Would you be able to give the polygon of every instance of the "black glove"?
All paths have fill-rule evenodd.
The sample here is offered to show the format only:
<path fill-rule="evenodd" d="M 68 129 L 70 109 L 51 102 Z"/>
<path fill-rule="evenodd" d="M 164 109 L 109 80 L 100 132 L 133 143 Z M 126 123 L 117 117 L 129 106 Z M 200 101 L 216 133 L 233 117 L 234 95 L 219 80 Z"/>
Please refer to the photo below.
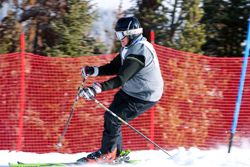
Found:
<path fill-rule="evenodd" d="M 83 79 L 84 78 L 86 78 L 94 73 L 94 67 L 88 66 L 84 66 L 86 67 L 83 67 L 81 71 Z"/>
<path fill-rule="evenodd" d="M 84 67 L 83 67 L 81 71 L 82 75 L 83 78 L 87 78 L 89 76 L 97 76 L 99 72 L 99 68 L 95 66 L 86 66 Z"/>
<path fill-rule="evenodd" d="M 88 100 L 92 100 L 96 95 L 97 94 L 102 92 L 102 89 L 100 84 L 99 83 L 95 83 L 90 87 L 86 88 L 82 88 L 79 93 L 79 96 L 84 98 Z"/>

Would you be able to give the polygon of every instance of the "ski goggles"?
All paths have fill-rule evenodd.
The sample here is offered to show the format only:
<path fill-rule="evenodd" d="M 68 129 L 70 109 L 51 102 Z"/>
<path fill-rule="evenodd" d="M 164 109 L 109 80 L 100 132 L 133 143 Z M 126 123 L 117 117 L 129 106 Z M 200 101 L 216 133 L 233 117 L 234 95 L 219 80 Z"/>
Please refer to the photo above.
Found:
<path fill-rule="evenodd" d="M 143 30 L 142 28 L 137 28 L 139 29 L 135 29 L 123 31 L 116 31 L 115 33 L 118 40 L 122 40 L 123 39 L 127 36 L 131 35 L 135 35 L 142 34 Z"/>
<path fill-rule="evenodd" d="M 119 32 L 115 32 L 116 36 L 117 39 L 120 40 L 124 39 L 126 36 L 124 32 L 125 31 L 117 31 Z"/>

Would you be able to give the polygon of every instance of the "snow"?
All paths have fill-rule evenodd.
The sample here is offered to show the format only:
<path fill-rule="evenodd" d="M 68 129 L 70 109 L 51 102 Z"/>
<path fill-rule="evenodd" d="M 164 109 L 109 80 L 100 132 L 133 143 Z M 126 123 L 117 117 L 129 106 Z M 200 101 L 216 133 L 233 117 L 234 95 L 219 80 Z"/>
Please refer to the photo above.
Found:
<path fill-rule="evenodd" d="M 239 147 L 232 147 L 231 153 L 227 153 L 227 146 L 222 146 L 215 149 L 205 150 L 201 150 L 195 147 L 187 149 L 180 147 L 177 149 L 167 151 L 172 157 L 160 150 L 155 150 L 133 151 L 130 155 L 131 159 L 136 160 L 141 160 L 134 164 L 121 164 L 116 166 L 125 167 L 160 167 L 250 167 L 250 144 L 246 143 Z M 7 166 L 9 162 L 14 163 L 18 161 L 30 163 L 34 163 L 38 162 L 42 163 L 59 162 L 71 162 L 76 160 L 82 157 L 87 155 L 87 153 L 68 154 L 54 153 L 40 154 L 20 152 L 2 150 L 0 153 L 0 167 Z M 83 165 L 86 166 L 94 167 L 105 166 L 111 166 L 109 165 Z"/>

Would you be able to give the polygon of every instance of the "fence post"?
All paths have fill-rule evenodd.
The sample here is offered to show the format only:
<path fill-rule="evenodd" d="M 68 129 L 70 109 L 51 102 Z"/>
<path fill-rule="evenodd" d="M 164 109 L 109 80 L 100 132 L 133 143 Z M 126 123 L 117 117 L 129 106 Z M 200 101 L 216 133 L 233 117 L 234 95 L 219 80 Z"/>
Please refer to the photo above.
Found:
<path fill-rule="evenodd" d="M 150 140 L 154 141 L 155 135 L 155 131 L 154 120 L 155 114 L 154 116 L 155 112 L 155 105 L 152 109 L 151 107 L 150 114 Z M 153 150 L 154 149 L 154 145 L 152 144 L 150 144 L 149 149 Z"/>
<path fill-rule="evenodd" d="M 154 141 L 155 135 L 155 126 L 154 122 L 155 112 L 155 105 L 152 109 L 151 107 L 150 114 L 150 138 L 153 142 Z M 150 40 L 151 44 L 154 44 L 155 35 L 153 30 L 151 30 L 150 33 Z M 150 149 L 154 149 L 154 145 L 152 143 L 149 147 Z"/>
<path fill-rule="evenodd" d="M 153 45 L 155 42 L 155 34 L 153 30 L 151 30 L 150 33 L 150 41 Z"/>
<path fill-rule="evenodd" d="M 20 62 L 21 60 L 20 67 L 20 97 L 18 119 L 19 122 L 18 127 L 18 132 L 16 145 L 16 149 L 17 151 L 21 151 L 23 142 L 23 128 L 24 124 L 23 121 L 23 117 L 25 109 L 25 39 L 24 32 L 21 32 L 20 37 Z"/>

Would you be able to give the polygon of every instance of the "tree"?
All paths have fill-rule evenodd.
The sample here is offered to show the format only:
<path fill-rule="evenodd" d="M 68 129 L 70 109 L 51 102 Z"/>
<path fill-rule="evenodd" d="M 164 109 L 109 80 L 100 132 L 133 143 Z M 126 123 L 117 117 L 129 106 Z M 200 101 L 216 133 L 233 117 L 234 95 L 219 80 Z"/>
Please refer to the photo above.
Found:
<path fill-rule="evenodd" d="M 49 56 L 54 56 L 59 55 L 66 56 L 64 55 L 73 56 L 86 55 L 93 54 L 99 46 L 98 45 L 93 38 L 89 37 L 87 33 L 91 27 L 91 24 L 94 18 L 95 14 L 89 11 L 89 6 L 88 2 L 79 0 L 68 0 L 68 9 L 64 17 L 58 19 L 51 22 L 51 26 L 53 33 L 56 37 L 54 41 L 49 41 L 45 42 L 49 44 L 46 50 Z M 100 51 L 96 52 L 100 54 Z"/>
<path fill-rule="evenodd" d="M 20 24 L 14 19 L 15 15 L 15 13 L 13 12 L 9 12 L 8 16 L 3 19 L 0 25 L 0 54 L 12 52 L 16 52 L 19 51 L 19 38 L 17 38 L 18 35 L 21 29 Z"/>
<path fill-rule="evenodd" d="M 95 11 L 93 10 L 92 6 L 88 0 L 42 0 L 44 1 L 36 0 L 24 0 L 21 2 L 13 4 L 11 9 L 15 14 L 7 16 L 8 20 L 4 21 L 6 25 L 11 23 L 6 23 L 15 21 L 20 24 L 24 25 L 24 29 L 26 40 L 26 51 L 29 52 L 42 55 L 51 55 L 56 56 L 56 54 L 72 56 L 72 55 L 77 56 L 88 54 L 100 53 L 102 49 L 98 49 L 105 47 L 99 43 L 96 44 L 96 40 L 89 35 L 88 32 L 93 20 Z M 7 43 L 10 37 L 2 36 L 1 39 L 4 39 L 3 43 Z M 14 30 L 19 33 L 15 34 L 12 38 L 17 38 L 21 30 Z M 9 45 L 14 45 L 14 47 L 18 48 L 18 45 L 13 43 Z M 3 31 L 7 31 L 6 29 L 11 28 L 5 26 Z M 8 52 L 12 52 L 12 50 L 5 50 Z M 3 27 L 1 22 L 1 27 Z"/>
<path fill-rule="evenodd" d="M 47 0 L 43 1 L 35 0 L 30 1 L 30 0 L 17 1 L 15 0 L 13 4 L 9 2 L 11 4 L 8 9 L 9 13 L 4 19 L 7 18 L 5 24 L 11 24 L 7 22 L 14 22 L 15 20 L 17 27 L 24 27 L 13 30 L 17 33 L 11 38 L 18 39 L 18 35 L 21 33 L 21 29 L 24 31 L 26 39 L 26 51 L 38 54 L 44 55 L 44 43 L 42 43 L 42 38 L 41 33 L 48 31 L 49 25 L 51 20 L 59 18 L 63 16 L 62 14 L 66 11 L 67 4 L 65 0 L 56 1 L 54 0 L 49 1 Z M 19 48 L 18 43 L 12 43 L 13 47 Z M 14 29 L 11 27 L 5 27 L 3 31 L 7 31 L 8 28 Z M 8 37 L 4 36 L 2 39 L 9 40 L 10 36 Z M 7 52 L 12 52 L 12 50 L 7 50 Z M 13 12 L 15 14 L 9 14 Z M 48 35 L 46 38 L 50 38 Z M 1 24 L 2 25 L 3 21 Z"/>
<path fill-rule="evenodd" d="M 156 36 L 155 37 L 156 42 L 159 44 L 163 44 L 163 42 L 167 37 L 168 33 L 168 29 L 167 22 L 168 24 L 167 11 L 168 13 L 167 7 L 163 4 L 164 0 L 137 0 L 137 3 L 135 8 L 129 10 L 126 14 L 127 15 L 132 14 L 138 18 L 143 28 L 143 33 L 145 37 L 149 40 L 150 40 L 150 32 L 151 30 L 155 31 Z"/>
<path fill-rule="evenodd" d="M 18 9 L 18 2 L 17 0 L 13 0 L 12 2 L 13 10 L 10 10 L 8 11 L 8 15 L 1 20 L 0 25 L 0 53 L 2 54 L 4 53 L 15 52 L 19 51 L 19 41 L 18 34 L 20 34 L 21 28 L 21 27 L 20 23 L 16 20 Z M 5 6 L 3 4 L 9 2 L 6 0 L 1 0 L 0 3 L 0 7 L 1 7 Z"/>
<path fill-rule="evenodd" d="M 151 30 L 155 30 L 155 43 L 178 49 L 190 51 L 200 52 L 202 43 L 203 45 L 204 37 L 203 26 L 199 24 L 199 22 L 202 16 L 202 12 L 199 6 L 200 0 L 196 1 L 178 0 L 169 1 L 159 0 L 150 1 L 146 0 L 138 0 L 136 8 L 129 11 L 139 18 L 144 32 L 144 36 L 149 39 L 149 35 Z M 190 43 L 190 38 L 193 38 L 192 43 Z"/>
<path fill-rule="evenodd" d="M 185 17 L 181 31 L 178 38 L 177 43 L 178 43 L 176 47 L 177 49 L 194 53 L 202 53 L 202 46 L 205 42 L 205 27 L 204 25 L 200 23 L 200 21 L 203 15 L 203 11 L 200 7 L 200 0 L 184 0 L 183 5 L 183 12 L 185 16 L 184 15 L 184 19 Z"/>
<path fill-rule="evenodd" d="M 170 34 L 165 37 L 167 37 L 164 42 L 164 46 L 165 45 L 169 47 L 176 48 L 176 41 L 177 35 L 180 31 L 180 28 L 183 22 L 183 15 L 182 8 L 183 0 L 174 0 L 170 2 L 169 1 L 168 7 L 169 5 L 169 9 L 168 18 L 169 16 L 168 31 L 166 33 Z"/>
<path fill-rule="evenodd" d="M 209 55 L 226 56 L 242 56 L 243 49 L 241 44 L 245 39 L 247 28 L 247 20 L 249 16 L 250 6 L 250 0 L 239 1 L 237 0 L 204 0 L 204 16 L 202 21 L 206 26 L 206 32 L 207 36 L 206 38 L 206 42 L 203 46 L 203 51 L 204 49 L 205 54 Z"/>

